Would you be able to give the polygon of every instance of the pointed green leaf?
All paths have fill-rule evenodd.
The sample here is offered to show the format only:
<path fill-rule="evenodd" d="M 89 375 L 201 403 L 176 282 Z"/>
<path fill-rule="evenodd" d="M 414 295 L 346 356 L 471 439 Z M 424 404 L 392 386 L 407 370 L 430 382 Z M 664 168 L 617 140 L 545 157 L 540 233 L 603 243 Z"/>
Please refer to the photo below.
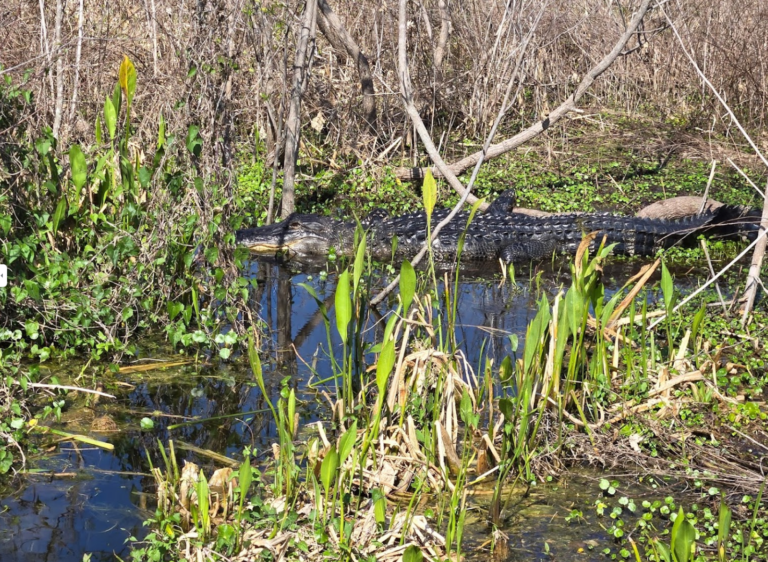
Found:
<path fill-rule="evenodd" d="M 98 114 L 96 118 L 95 129 L 95 133 L 97 144 L 102 144 L 103 141 L 102 134 L 101 118 Z"/>
<path fill-rule="evenodd" d="M 250 463 L 250 456 L 246 456 L 239 468 L 239 479 L 240 501 L 242 503 L 250 488 L 252 481 L 252 471 Z"/>
<path fill-rule="evenodd" d="M 430 224 L 431 216 L 436 204 L 437 194 L 437 189 L 436 182 L 429 168 L 426 171 L 422 188 L 423 194 L 423 201 L 427 217 L 428 226 Z"/>
<path fill-rule="evenodd" d="M 407 316 L 411 304 L 415 293 L 416 285 L 416 273 L 410 261 L 404 260 L 401 267 L 400 276 L 400 291 L 403 308 L 403 317 Z"/>
<path fill-rule="evenodd" d="M 349 271 L 345 270 L 342 274 L 339 275 L 335 295 L 336 319 L 337 329 L 342 340 L 346 345 L 348 337 L 348 326 L 352 316 L 352 305 L 350 296 L 349 275 Z"/>
<path fill-rule="evenodd" d="M 78 196 L 87 178 L 87 167 L 84 155 L 79 145 L 75 144 L 70 149 L 69 154 L 72 180 L 77 190 Z"/>
<path fill-rule="evenodd" d="M 56 234 L 60 224 L 62 220 L 66 217 L 68 206 L 66 196 L 62 196 L 58 203 L 52 219 L 53 233 Z"/>
<path fill-rule="evenodd" d="M 345 433 L 341 436 L 339 444 L 339 460 L 340 466 L 344 464 L 353 449 L 357 436 L 357 421 L 355 420 Z"/>
<path fill-rule="evenodd" d="M 353 270 L 353 291 L 356 296 L 358 293 L 358 288 L 365 262 L 366 243 L 367 237 L 366 233 L 363 233 L 357 249 Z"/>
<path fill-rule="evenodd" d="M 339 465 L 339 456 L 334 446 L 332 446 L 323 460 L 321 466 L 321 481 L 326 491 L 331 489 L 332 485 L 335 481 L 336 472 Z"/>
<path fill-rule="evenodd" d="M 395 362 L 395 345 L 393 340 L 389 339 L 383 343 L 382 351 L 379 356 L 376 371 L 376 380 L 380 396 L 383 396 L 386 390 L 388 379 Z"/>
<path fill-rule="evenodd" d="M 158 136 L 157 149 L 162 148 L 165 144 L 166 140 L 165 133 L 166 125 L 162 112 L 159 117 L 159 123 Z"/>
<path fill-rule="evenodd" d="M 113 93 L 111 100 L 114 107 L 116 117 L 120 114 L 122 99 L 122 91 L 119 83 L 120 82 L 116 83 L 114 88 Z"/>
<path fill-rule="evenodd" d="M 119 83 L 126 95 L 128 105 L 131 104 L 135 91 L 137 74 L 134 66 L 126 54 L 124 57 L 119 70 Z"/>
<path fill-rule="evenodd" d="M 288 419 L 287 419 L 290 431 L 290 435 L 293 440 L 296 436 L 294 435 L 296 428 L 295 424 L 296 416 L 296 399 L 295 390 L 291 388 L 288 399 Z"/>
<path fill-rule="evenodd" d="M 115 106 L 113 101 L 108 96 L 105 101 L 104 108 L 104 116 L 105 122 L 110 139 L 114 140 L 116 133 L 116 127 L 117 115 Z"/>
<path fill-rule="evenodd" d="M 662 263 L 661 287 L 665 303 L 665 307 L 668 313 L 670 312 L 674 305 L 674 286 L 672 277 L 664 263 Z"/>

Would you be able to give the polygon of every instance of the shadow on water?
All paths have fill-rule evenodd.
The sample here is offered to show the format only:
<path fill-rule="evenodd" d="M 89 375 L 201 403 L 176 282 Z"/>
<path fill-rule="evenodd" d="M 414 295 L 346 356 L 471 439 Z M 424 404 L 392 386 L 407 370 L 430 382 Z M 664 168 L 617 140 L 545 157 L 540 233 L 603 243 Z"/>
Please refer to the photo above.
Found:
<path fill-rule="evenodd" d="M 84 553 L 92 553 L 92 560 L 114 560 L 114 554 L 127 558 L 126 537 L 141 537 L 146 532 L 140 523 L 154 514 L 154 482 L 149 474 L 148 453 L 153 463 L 159 462 L 158 441 L 175 440 L 178 458 L 195 461 L 209 474 L 215 466 L 209 459 L 179 447 L 186 443 L 239 459 L 244 446 L 252 446 L 262 455 L 271 454 L 270 445 L 276 441 L 275 428 L 263 397 L 243 362 L 221 363 L 209 357 L 196 363 L 163 371 L 151 371 L 132 375 L 116 374 L 106 387 L 119 398 L 90 407 L 83 401 L 69 405 L 57 427 L 75 433 L 85 433 L 114 444 L 112 452 L 73 442 L 40 441 L 45 456 L 31 462 L 40 472 L 17 480 L 16 488 L 0 492 L 0 561 L 38 561 L 81 562 Z M 297 390 L 304 424 L 328 415 L 327 402 L 318 394 L 322 387 L 313 384 L 332 375 L 325 322 L 315 300 L 299 283 L 309 283 L 329 310 L 331 351 L 338 353 L 341 347 L 333 317 L 334 281 L 314 268 L 298 274 L 274 262 L 251 261 L 245 273 L 258 281 L 249 298 L 271 335 L 263 341 L 265 382 L 273 401 L 278 396 L 283 383 Z M 542 293 L 553 295 L 570 277 L 550 264 L 518 267 L 516 285 L 487 278 L 498 270 L 463 272 L 459 290 L 457 340 L 471 365 L 476 368 L 488 357 L 498 362 L 512 351 L 508 335 L 517 334 L 521 342 Z M 617 288 L 640 267 L 638 263 L 613 265 L 604 275 Z M 369 343 L 381 338 L 383 309 L 370 311 L 363 338 Z M 95 419 L 109 415 L 120 431 L 103 434 L 90 431 Z M 82 365 L 43 366 L 63 380 L 67 370 L 76 377 Z M 158 356 L 153 342 L 145 342 L 140 357 Z M 172 425 L 229 414 L 241 415 L 168 428 Z M 141 431 L 140 421 L 146 416 L 155 420 L 152 431 Z M 333 381 L 324 383 L 333 389 Z"/>

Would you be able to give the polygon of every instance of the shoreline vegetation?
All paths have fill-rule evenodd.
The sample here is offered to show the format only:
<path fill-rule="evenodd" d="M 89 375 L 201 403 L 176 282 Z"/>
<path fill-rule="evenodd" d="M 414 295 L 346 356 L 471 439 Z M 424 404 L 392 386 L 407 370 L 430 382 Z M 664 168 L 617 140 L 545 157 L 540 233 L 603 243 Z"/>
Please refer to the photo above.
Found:
<path fill-rule="evenodd" d="M 0 291 L 0 483 L 20 487 L 63 441 L 113 450 L 108 431 L 142 433 L 144 472 L 152 475 L 146 536 L 128 538 L 134 562 L 170 560 L 516 560 L 519 537 L 510 536 L 519 499 L 586 477 L 579 501 L 556 518 L 579 536 L 600 534 L 572 552 L 556 534 L 530 546 L 538 559 L 567 556 L 642 562 L 763 561 L 768 555 L 768 507 L 764 461 L 768 447 L 765 295 L 742 317 L 737 313 L 749 263 L 740 262 L 718 285 L 685 303 L 670 271 L 681 263 L 716 270 L 745 248 L 739 242 L 703 241 L 700 248 L 671 250 L 656 258 L 626 260 L 632 272 L 614 293 L 603 276 L 612 258 L 609 245 L 588 252 L 588 240 L 560 266 L 571 273 L 558 291 L 544 291 L 530 278 L 537 309 L 523 334 L 509 334 L 509 357 L 469 363 L 458 340 L 461 267 L 439 272 L 428 250 L 424 264 L 370 262 L 363 231 L 353 258 L 330 256 L 321 274 L 334 282 L 333 300 L 321 300 L 309 282 L 301 285 L 319 309 L 333 376 L 309 383 L 318 419 L 307 422 L 307 401 L 285 380 L 277 392 L 265 381 L 264 364 L 273 362 L 267 328 L 251 298 L 259 283 L 245 271 L 251 256 L 233 243 L 236 229 L 268 223 L 288 200 L 299 211 L 360 218 L 378 207 L 392 213 L 454 205 L 461 199 L 448 180 L 403 181 L 402 173 L 432 166 L 419 121 L 453 162 L 477 153 L 499 127 L 506 137 L 551 114 L 585 79 L 623 32 L 625 52 L 592 88 L 588 104 L 526 144 L 456 179 L 486 200 L 514 186 L 522 206 L 549 212 L 614 211 L 630 215 L 651 203 L 681 195 L 707 195 L 726 204 L 763 206 L 766 88 L 756 74 L 735 68 L 736 39 L 713 27 L 710 67 L 752 137 L 737 137 L 734 122 L 711 117 L 718 102 L 679 54 L 671 55 L 679 28 L 695 48 L 704 39 L 683 25 L 688 13 L 652 9 L 641 32 L 630 29 L 637 7 L 593 7 L 605 21 L 602 31 L 559 1 L 479 18 L 450 9 L 446 1 L 428 2 L 410 26 L 392 6 L 376 9 L 376 25 L 400 30 L 400 40 L 378 48 L 359 28 L 349 35 L 339 20 L 353 22 L 348 5 L 259 3 L 242 10 L 214 1 L 196 17 L 179 8 L 176 25 L 157 27 L 158 20 L 171 17 L 160 0 L 152 0 L 141 23 L 122 13 L 125 43 L 143 54 L 114 58 L 112 41 L 100 55 L 86 38 L 109 32 L 90 27 L 87 3 L 40 5 L 44 70 L 33 71 L 21 33 L 29 17 L 14 29 L 0 91 L 0 239 L 10 283 Z M 159 332 L 177 362 L 247 365 L 249 383 L 261 391 L 269 447 L 226 454 L 197 448 L 156 430 L 151 413 L 137 427 L 122 427 L 107 416 L 94 418 L 91 431 L 64 431 L 60 420 L 76 408 L 93 411 L 119 394 L 115 377 L 159 377 L 154 365 L 132 365 L 140 341 Z M 400 278 L 379 309 L 369 306 L 379 285 Z M 293 116 L 307 121 L 293 147 L 284 141 Z M 763 61 L 765 47 L 749 40 L 742 51 L 744 60 Z M 750 2 L 728 1 L 759 23 L 766 15 Z M 46 366 L 72 363 L 80 374 L 67 378 Z M 519 285 L 513 266 L 491 282 Z M 240 24 L 254 27 L 252 46 L 234 32 Z M 290 151 L 295 151 L 294 184 L 285 178 Z M 384 92 L 366 90 L 366 66 Z M 710 21 L 725 21 L 726 13 L 711 7 Z M 375 316 L 374 342 L 362 332 Z M 498 23 L 491 33 L 479 21 Z"/>

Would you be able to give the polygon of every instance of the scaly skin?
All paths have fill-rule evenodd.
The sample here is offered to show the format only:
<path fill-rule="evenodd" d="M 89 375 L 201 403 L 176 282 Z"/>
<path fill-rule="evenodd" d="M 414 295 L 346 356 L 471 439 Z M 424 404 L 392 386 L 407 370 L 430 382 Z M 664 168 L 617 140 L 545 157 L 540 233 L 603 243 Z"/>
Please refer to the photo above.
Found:
<path fill-rule="evenodd" d="M 554 251 L 574 253 L 585 234 L 595 231 L 599 233 L 592 245 L 599 244 L 605 234 L 608 244 L 616 244 L 613 253 L 627 255 L 653 255 L 657 250 L 677 244 L 691 234 L 723 224 L 738 212 L 731 207 L 723 207 L 714 212 L 673 221 L 590 213 L 536 217 L 510 212 L 514 200 L 512 195 L 505 193 L 489 212 L 476 216 L 471 224 L 467 226 L 468 212 L 458 213 L 433 243 L 433 253 L 439 261 L 454 260 L 458 250 L 460 235 L 465 232 L 462 260 L 501 260 L 509 262 L 549 257 Z M 267 254 L 284 253 L 301 256 L 326 255 L 332 247 L 337 253 L 349 255 L 353 254 L 356 224 L 315 215 L 293 214 L 279 224 L 263 227 L 240 230 L 236 236 L 237 242 L 256 253 Z M 367 246 L 374 258 L 385 260 L 391 257 L 410 257 L 419 251 L 427 236 L 425 212 L 420 211 L 395 217 L 376 216 L 365 220 L 360 224 L 367 232 Z M 433 228 L 450 212 L 445 209 L 433 211 L 431 222 Z"/>

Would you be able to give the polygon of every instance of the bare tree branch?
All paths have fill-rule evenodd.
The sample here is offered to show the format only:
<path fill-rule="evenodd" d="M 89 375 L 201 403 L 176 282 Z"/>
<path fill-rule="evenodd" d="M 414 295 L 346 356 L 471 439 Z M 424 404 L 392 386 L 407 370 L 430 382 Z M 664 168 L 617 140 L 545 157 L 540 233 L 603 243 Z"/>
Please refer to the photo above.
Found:
<path fill-rule="evenodd" d="M 349 57 L 355 60 L 363 97 L 363 110 L 364 118 L 373 133 L 376 129 L 376 107 L 374 83 L 368 60 L 354 39 L 347 31 L 326 0 L 318 0 L 318 4 L 321 11 L 318 23 L 321 31 L 331 44 L 339 51 L 346 51 Z"/>
<path fill-rule="evenodd" d="M 747 279 L 746 288 L 743 296 L 746 300 L 742 312 L 741 325 L 745 325 L 755 301 L 758 287 L 760 284 L 759 275 L 766 248 L 765 232 L 768 227 L 768 185 L 764 197 L 760 231 L 760 235 L 754 243 L 755 249 Z M 700 78 L 713 93 L 730 117 L 732 121 L 764 164 L 768 167 L 768 161 L 754 142 L 718 91 L 707 78 L 687 49 L 676 27 L 664 9 L 660 7 L 667 21 L 679 43 L 682 50 Z"/>
<path fill-rule="evenodd" d="M 607 70 L 621 53 L 629 40 L 636 32 L 639 25 L 649 8 L 651 0 L 644 0 L 615 47 L 594 67 L 588 71 L 574 92 L 569 98 L 542 120 L 514 136 L 500 143 L 490 147 L 487 154 L 488 159 L 494 158 L 518 147 L 539 135 L 570 112 L 578 111 L 576 105 L 583 95 L 600 75 Z M 482 152 L 477 152 L 449 166 L 450 172 L 456 176 L 477 163 L 481 156 Z M 424 172 L 422 168 L 399 168 L 394 171 L 399 179 L 418 179 L 423 178 Z M 439 168 L 431 170 L 435 176 L 443 175 Z"/>
<path fill-rule="evenodd" d="M 487 151 L 499 125 L 506 113 L 512 89 L 522 65 L 523 58 L 532 37 L 544 12 L 547 2 L 542 3 L 541 8 L 536 19 L 523 43 L 519 48 L 515 69 L 509 81 L 503 102 L 489 134 L 484 144 L 482 151 L 466 189 L 461 184 L 457 177 L 450 173 L 430 137 L 413 103 L 412 94 L 412 89 L 407 61 L 406 39 L 407 31 L 406 0 L 400 0 L 399 7 L 398 59 L 401 81 L 401 90 L 406 109 L 414 124 L 429 154 L 436 166 L 444 171 L 447 179 L 451 185 L 460 187 L 462 196 L 460 200 L 448 215 L 434 229 L 430 238 L 411 262 L 412 266 L 418 264 L 427 252 L 429 246 L 437 237 L 442 229 L 451 221 L 470 198 L 477 201 L 470 193 Z M 399 275 L 370 302 L 374 306 L 382 301 L 399 284 Z"/>

